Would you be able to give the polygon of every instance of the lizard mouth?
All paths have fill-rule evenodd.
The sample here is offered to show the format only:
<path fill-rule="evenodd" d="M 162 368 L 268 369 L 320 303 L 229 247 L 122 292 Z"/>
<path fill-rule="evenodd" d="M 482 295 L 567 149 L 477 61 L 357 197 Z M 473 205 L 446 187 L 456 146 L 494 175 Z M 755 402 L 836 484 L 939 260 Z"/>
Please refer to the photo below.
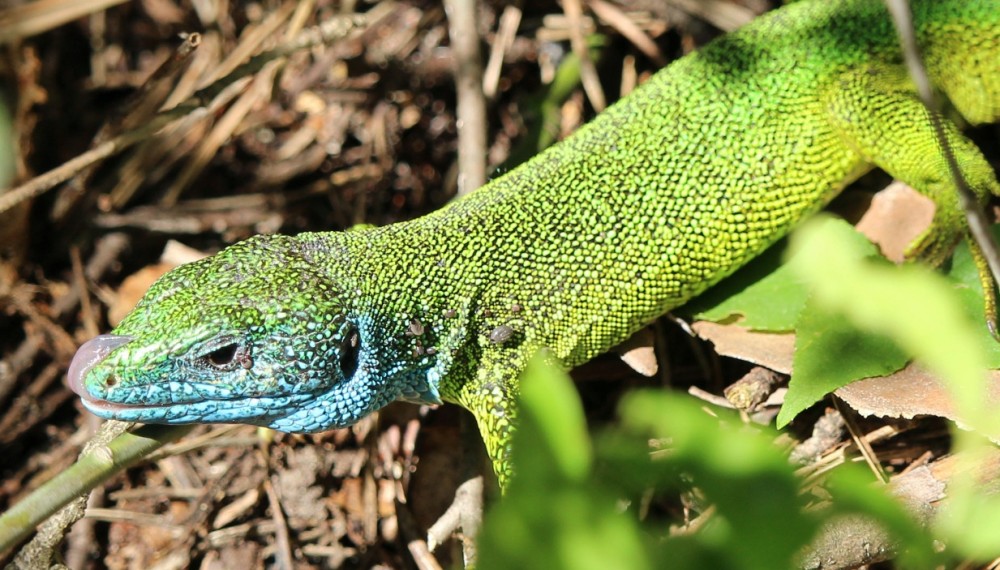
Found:
<path fill-rule="evenodd" d="M 97 396 L 87 388 L 86 379 L 91 370 L 105 359 L 112 351 L 134 339 L 132 337 L 117 335 L 101 335 L 83 344 L 78 350 L 71 362 L 67 376 L 69 388 L 78 395 L 86 408 L 93 413 L 103 418 L 123 418 L 127 415 L 133 415 L 144 410 L 168 408 L 176 402 L 153 404 L 119 403 Z M 114 379 L 105 380 L 107 387 L 113 385 Z"/>
<path fill-rule="evenodd" d="M 68 384 L 71 390 L 81 397 L 88 408 L 106 410 L 111 411 L 128 407 L 101 400 L 93 396 L 86 387 L 85 380 L 89 372 L 115 349 L 131 341 L 133 337 L 114 335 L 101 335 L 83 344 L 78 350 L 71 362 L 68 372 Z"/>
<path fill-rule="evenodd" d="M 68 385 L 80 398 L 85 408 L 92 413 L 105 419 L 167 424 L 200 423 L 242 423 L 271 426 L 276 419 L 282 418 L 318 397 L 322 390 L 289 394 L 245 393 L 224 385 L 187 383 L 188 389 L 177 386 L 167 386 L 155 397 L 150 397 L 150 385 L 115 388 L 118 380 L 112 371 L 99 369 L 113 351 L 132 341 L 133 337 L 118 335 L 101 335 L 85 343 L 79 348 L 70 365 L 67 376 Z"/>

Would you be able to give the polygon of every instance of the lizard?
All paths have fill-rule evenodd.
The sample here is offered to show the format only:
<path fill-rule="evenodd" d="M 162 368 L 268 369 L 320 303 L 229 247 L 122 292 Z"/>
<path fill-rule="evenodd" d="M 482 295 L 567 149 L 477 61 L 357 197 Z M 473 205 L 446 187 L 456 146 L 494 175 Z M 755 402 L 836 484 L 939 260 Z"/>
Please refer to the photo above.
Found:
<path fill-rule="evenodd" d="M 762 252 L 864 173 L 877 166 L 931 198 L 937 206 L 930 227 L 910 244 L 907 256 L 940 264 L 968 231 L 930 117 L 907 74 L 892 21 L 880 0 L 808 0 L 781 7 L 673 62 L 566 139 L 446 207 L 413 220 L 357 231 L 255 236 L 206 259 L 178 267 L 159 279 L 112 332 L 88 341 L 79 350 L 69 369 L 69 384 L 90 411 L 105 418 L 152 423 L 248 423 L 290 432 L 314 432 L 350 425 L 394 400 L 459 403 L 474 415 L 502 489 L 510 477 L 510 440 L 517 427 L 518 376 L 534 353 L 543 349 L 564 367 L 574 367 L 610 349 L 658 317 L 688 301 Z M 931 81 L 965 122 L 979 124 L 1000 120 L 1000 0 L 915 0 L 911 4 L 916 35 Z M 1000 192 L 996 175 L 979 149 L 949 120 L 944 130 L 961 171 L 981 203 Z"/>

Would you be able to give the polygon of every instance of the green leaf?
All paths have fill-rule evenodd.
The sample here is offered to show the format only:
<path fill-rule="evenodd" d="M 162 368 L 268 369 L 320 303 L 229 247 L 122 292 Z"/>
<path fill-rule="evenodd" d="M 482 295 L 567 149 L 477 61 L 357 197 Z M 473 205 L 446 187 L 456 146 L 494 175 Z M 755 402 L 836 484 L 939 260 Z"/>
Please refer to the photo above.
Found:
<path fill-rule="evenodd" d="M 792 375 L 784 402 L 776 419 L 777 427 L 783 427 L 800 413 L 830 393 L 859 379 L 886 375 L 902 369 L 910 358 L 890 339 L 882 335 L 859 330 L 841 314 L 828 311 L 811 301 L 803 311 L 796 326 L 796 339 Z"/>
<path fill-rule="evenodd" d="M 517 568 L 601 570 L 609 568 L 633 568 L 640 570 L 652 568 L 641 532 L 633 519 L 616 511 L 614 500 L 599 493 L 589 493 L 575 486 L 545 491 L 525 485 L 517 490 L 512 488 L 503 501 L 488 513 L 479 541 L 479 567 L 484 570 Z"/>
<path fill-rule="evenodd" d="M 735 322 L 753 330 L 779 332 L 792 330 L 796 319 L 805 302 L 806 292 L 797 276 L 780 262 L 788 243 L 783 239 L 735 273 L 685 305 L 678 311 L 692 315 L 695 319 L 717 322 Z"/>
<path fill-rule="evenodd" d="M 771 332 L 782 332 L 795 330 L 799 316 L 805 307 L 809 294 L 801 276 L 792 269 L 790 257 L 796 253 L 788 251 L 788 240 L 782 240 L 737 272 L 686 305 L 682 311 L 691 313 L 697 319 L 719 322 L 737 321 L 740 325 L 753 330 Z M 877 256 L 878 252 L 874 245 L 856 231 L 848 239 L 849 246 L 866 256 Z"/>

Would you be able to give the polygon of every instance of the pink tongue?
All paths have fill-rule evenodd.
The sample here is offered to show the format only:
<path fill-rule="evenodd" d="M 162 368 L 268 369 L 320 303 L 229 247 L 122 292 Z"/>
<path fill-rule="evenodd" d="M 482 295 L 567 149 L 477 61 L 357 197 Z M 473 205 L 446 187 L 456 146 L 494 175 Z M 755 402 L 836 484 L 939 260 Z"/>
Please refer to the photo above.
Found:
<path fill-rule="evenodd" d="M 76 353 L 70 365 L 68 373 L 68 384 L 73 391 L 82 397 L 88 397 L 84 384 L 84 378 L 90 370 L 116 348 L 132 340 L 133 337 L 113 335 L 101 335 L 83 344 Z"/>

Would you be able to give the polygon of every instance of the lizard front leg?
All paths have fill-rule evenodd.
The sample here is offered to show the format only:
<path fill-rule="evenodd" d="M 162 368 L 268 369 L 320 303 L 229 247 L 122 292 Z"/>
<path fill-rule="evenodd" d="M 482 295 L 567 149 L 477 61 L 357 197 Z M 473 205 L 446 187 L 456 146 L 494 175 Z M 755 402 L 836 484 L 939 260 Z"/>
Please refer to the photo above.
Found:
<path fill-rule="evenodd" d="M 867 160 L 931 199 L 936 204 L 932 223 L 907 248 L 905 257 L 939 265 L 947 259 L 960 239 L 968 234 L 968 225 L 961 207 L 947 156 L 939 143 L 934 122 L 940 123 L 959 170 L 982 206 L 991 195 L 1000 195 L 1000 188 L 995 173 L 979 149 L 949 120 L 928 110 L 916 95 L 904 71 L 894 68 L 873 67 L 847 74 L 831 84 L 826 91 L 829 115 L 832 125 L 848 144 Z M 987 321 L 993 331 L 997 319 L 994 281 L 979 246 L 969 239 L 984 291 Z"/>
<path fill-rule="evenodd" d="M 497 478 L 501 491 L 505 489 L 513 473 L 510 460 L 511 446 L 517 420 L 517 401 L 519 376 L 526 362 L 513 364 L 508 357 L 501 358 L 497 351 L 486 351 L 483 355 L 483 364 L 479 369 L 474 379 L 464 387 L 459 397 L 459 403 L 470 411 L 475 419 Z"/>

